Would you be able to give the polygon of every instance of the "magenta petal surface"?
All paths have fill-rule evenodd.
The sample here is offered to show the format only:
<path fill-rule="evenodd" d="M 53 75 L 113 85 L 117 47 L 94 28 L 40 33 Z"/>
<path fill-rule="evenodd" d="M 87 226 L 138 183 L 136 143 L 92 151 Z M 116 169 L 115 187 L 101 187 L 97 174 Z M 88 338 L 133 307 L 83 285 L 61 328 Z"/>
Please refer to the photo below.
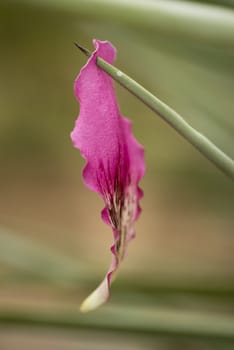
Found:
<path fill-rule="evenodd" d="M 108 42 L 93 40 L 95 50 L 75 81 L 75 94 L 80 104 L 80 112 L 71 135 L 74 146 L 80 150 L 82 155 L 87 161 L 83 173 L 83 179 L 88 188 L 96 192 L 103 197 L 105 206 L 102 212 L 102 219 L 113 228 L 114 242 L 111 248 L 112 256 L 111 264 L 105 278 L 99 286 L 84 302 L 81 307 L 82 311 L 89 311 L 99 306 L 108 299 L 111 282 L 120 262 L 124 257 L 128 243 L 134 236 L 133 224 L 140 212 L 139 200 L 142 196 L 142 190 L 137 186 L 145 171 L 144 154 L 142 146 L 136 141 L 131 131 L 131 124 L 129 120 L 121 116 L 118 107 L 112 79 L 95 64 L 97 56 L 112 64 L 115 58 L 116 52 L 113 46 Z"/>

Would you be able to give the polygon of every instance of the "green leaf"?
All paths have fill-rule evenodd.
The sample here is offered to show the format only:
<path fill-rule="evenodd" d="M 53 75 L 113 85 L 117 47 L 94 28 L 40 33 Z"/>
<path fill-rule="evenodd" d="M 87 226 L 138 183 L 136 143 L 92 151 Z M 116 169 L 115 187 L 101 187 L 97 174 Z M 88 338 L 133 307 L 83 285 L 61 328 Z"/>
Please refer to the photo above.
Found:
<path fill-rule="evenodd" d="M 108 20 L 111 22 L 114 20 L 134 26 L 153 29 L 161 32 L 189 38 L 193 40 L 203 41 L 221 45 L 234 45 L 234 13 L 231 9 L 196 3 L 180 1 L 169 1 L 137 0 L 133 1 L 119 0 L 59 0 L 21 0 L 20 4 L 36 5 L 41 7 L 45 6 L 54 9 L 73 13 L 90 18 L 98 18 Z"/>
<path fill-rule="evenodd" d="M 222 341 L 226 340 L 234 342 L 234 316 L 229 316 L 191 312 L 178 312 L 159 309 L 155 310 L 145 308 L 119 307 L 111 307 L 104 308 L 91 314 L 82 315 L 76 311 L 58 312 L 54 313 L 34 311 L 8 311 L 0 310 L 0 325 L 23 326 L 29 326 L 70 329 L 87 329 L 90 333 L 93 329 L 102 332 L 113 332 L 117 334 L 134 334 L 134 336 L 141 336 L 145 335 L 154 337 L 158 336 L 177 337 L 183 337 L 183 339 L 201 339 L 211 341 Z"/>

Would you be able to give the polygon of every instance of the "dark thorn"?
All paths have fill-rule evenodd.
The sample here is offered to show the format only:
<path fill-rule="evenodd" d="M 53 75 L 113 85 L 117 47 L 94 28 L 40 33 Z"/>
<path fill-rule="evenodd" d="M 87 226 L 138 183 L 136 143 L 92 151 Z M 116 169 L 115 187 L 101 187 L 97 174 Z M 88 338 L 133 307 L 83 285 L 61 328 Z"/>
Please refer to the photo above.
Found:
<path fill-rule="evenodd" d="M 92 56 L 91 55 L 91 52 L 87 49 L 83 47 L 79 44 L 75 42 L 74 41 L 74 45 L 82 52 L 88 57 Z"/>

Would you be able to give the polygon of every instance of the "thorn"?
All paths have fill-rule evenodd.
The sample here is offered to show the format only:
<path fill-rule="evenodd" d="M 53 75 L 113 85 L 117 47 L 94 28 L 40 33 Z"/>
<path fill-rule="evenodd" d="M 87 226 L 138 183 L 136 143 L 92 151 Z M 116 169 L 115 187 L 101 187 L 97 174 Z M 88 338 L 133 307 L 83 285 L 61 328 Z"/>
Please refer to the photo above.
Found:
<path fill-rule="evenodd" d="M 82 52 L 88 57 L 92 56 L 91 55 L 91 52 L 90 51 L 79 44 L 75 42 L 74 41 L 74 45 Z"/>

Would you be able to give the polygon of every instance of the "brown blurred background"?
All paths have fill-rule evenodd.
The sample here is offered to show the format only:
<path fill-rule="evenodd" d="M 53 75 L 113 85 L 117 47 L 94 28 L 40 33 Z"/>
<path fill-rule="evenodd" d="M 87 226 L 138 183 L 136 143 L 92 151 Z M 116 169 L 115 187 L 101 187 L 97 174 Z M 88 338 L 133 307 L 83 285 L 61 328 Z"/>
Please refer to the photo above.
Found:
<path fill-rule="evenodd" d="M 178 31 L 174 22 L 164 27 L 149 25 L 143 12 L 138 24 L 125 9 L 117 16 L 97 6 L 97 10 L 79 8 L 79 1 L 34 1 L 3 1 L 0 5 L 0 165 L 0 229 L 2 236 L 0 243 L 0 308 L 5 312 L 59 312 L 69 310 L 75 314 L 83 297 L 93 289 L 106 272 L 110 258 L 109 247 L 112 241 L 112 234 L 99 217 L 103 205 L 102 200 L 85 188 L 81 178 L 81 171 L 84 164 L 78 151 L 73 148 L 69 135 L 80 110 L 73 91 L 73 81 L 86 60 L 73 44 L 75 40 L 92 50 L 92 38 L 110 40 L 119 51 L 116 65 L 177 111 L 196 128 L 207 136 L 230 156 L 234 157 L 233 139 L 234 129 L 234 44 L 205 38 L 195 32 Z M 149 311 L 170 318 L 185 312 L 200 314 L 205 311 L 219 318 L 219 312 L 226 317 L 233 315 L 234 239 L 233 232 L 234 184 L 154 114 L 122 88 L 116 86 L 122 114 L 133 120 L 135 136 L 145 146 L 147 171 L 141 185 L 145 193 L 141 204 L 143 212 L 136 226 L 137 237 L 131 244 L 128 255 L 112 288 L 112 297 L 108 305 L 93 315 L 97 322 L 105 310 L 122 310 L 130 315 L 132 310 L 142 310 L 147 320 Z M 133 334 L 117 334 L 109 332 L 79 328 L 69 332 L 47 329 L 32 329 L 27 325 L 19 329 L 15 325 L 11 327 L 0 326 L 0 349 L 121 349 L 211 349 L 209 344 L 199 340 L 165 338 L 143 335 L 137 340 Z M 52 266 L 43 263 L 43 248 L 48 258 L 61 253 L 70 269 L 55 259 Z M 234 17 L 231 5 L 224 10 Z M 214 344 L 223 349 L 226 345 Z"/>

